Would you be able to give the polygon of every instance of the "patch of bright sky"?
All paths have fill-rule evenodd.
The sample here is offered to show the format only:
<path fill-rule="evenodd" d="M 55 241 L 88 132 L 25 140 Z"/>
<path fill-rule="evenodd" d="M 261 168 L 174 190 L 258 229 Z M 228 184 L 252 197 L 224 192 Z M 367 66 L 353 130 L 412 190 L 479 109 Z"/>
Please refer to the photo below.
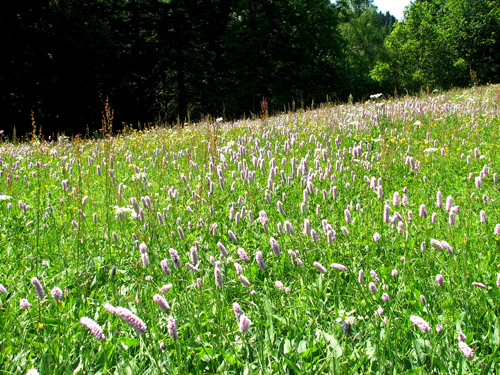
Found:
<path fill-rule="evenodd" d="M 402 20 L 403 16 L 403 12 L 406 6 L 410 5 L 410 0 L 374 0 L 373 3 L 378 9 L 384 13 L 388 11 L 393 15 L 399 20 Z"/>

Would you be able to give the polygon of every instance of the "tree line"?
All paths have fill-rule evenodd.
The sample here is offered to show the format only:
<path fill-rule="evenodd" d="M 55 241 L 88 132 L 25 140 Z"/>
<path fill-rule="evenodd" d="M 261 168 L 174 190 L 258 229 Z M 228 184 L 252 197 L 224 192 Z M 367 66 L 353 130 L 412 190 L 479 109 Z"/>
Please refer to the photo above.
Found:
<path fill-rule="evenodd" d="M 31 131 L 34 122 L 44 133 L 91 134 L 101 128 L 106 101 L 114 109 L 114 129 L 118 131 L 122 124 L 180 124 L 197 121 L 208 116 L 229 120 L 259 114 L 264 106 L 270 111 L 286 111 L 316 103 L 366 99 L 371 93 L 418 92 L 422 87 L 439 88 L 498 82 L 500 77 L 499 6 L 497 0 L 419 0 L 411 4 L 400 23 L 389 13 L 380 13 L 370 0 L 171 0 L 18 0 L 0 15 L 0 25 L 4 42 L 2 57 L 4 69 L 0 71 L 0 109 L 2 116 L 1 129 L 11 134 L 15 126 L 18 136 Z"/>

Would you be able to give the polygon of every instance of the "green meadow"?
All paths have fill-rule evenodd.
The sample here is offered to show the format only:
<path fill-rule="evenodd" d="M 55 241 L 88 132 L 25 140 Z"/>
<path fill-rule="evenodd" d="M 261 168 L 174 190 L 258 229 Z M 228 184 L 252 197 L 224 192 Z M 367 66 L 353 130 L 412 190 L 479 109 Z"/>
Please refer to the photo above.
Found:
<path fill-rule="evenodd" d="M 106 126 L 98 137 L 45 139 L 35 134 L 23 142 L 0 142 L 0 374 L 370 374 L 498 374 L 500 357 L 500 186 L 497 175 L 500 170 L 500 85 L 490 86 L 389 99 L 375 96 L 365 103 L 336 105 L 230 122 L 221 118 L 177 128 L 155 127 L 112 134 Z"/>

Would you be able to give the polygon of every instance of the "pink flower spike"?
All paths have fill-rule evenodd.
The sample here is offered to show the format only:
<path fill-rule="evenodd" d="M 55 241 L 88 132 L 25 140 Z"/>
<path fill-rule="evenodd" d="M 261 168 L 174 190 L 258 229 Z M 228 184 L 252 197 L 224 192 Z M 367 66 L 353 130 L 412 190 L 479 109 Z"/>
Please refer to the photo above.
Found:
<path fill-rule="evenodd" d="M 171 284 L 167 284 L 163 286 L 159 289 L 159 291 L 162 295 L 163 294 L 173 288 L 173 285 Z"/>
<path fill-rule="evenodd" d="M 110 304 L 108 303 L 107 303 L 102 307 L 105 307 L 103 308 L 109 312 L 109 313 L 114 314 L 116 313 L 116 308 Z"/>
<path fill-rule="evenodd" d="M 135 329 L 138 334 L 143 334 L 146 332 L 147 328 L 146 324 L 138 317 L 129 310 L 125 308 L 121 307 L 117 307 L 115 311 L 118 316 L 127 323 L 133 328 Z"/>
<path fill-rule="evenodd" d="M 23 298 L 23 299 L 20 300 L 20 308 L 24 310 L 27 309 L 29 309 L 31 305 L 30 304 L 28 300 Z"/>
<path fill-rule="evenodd" d="M 166 311 L 164 310 L 170 309 L 170 308 L 166 300 L 163 296 L 159 294 L 155 294 L 153 297 L 154 301 L 157 303 L 161 310 Z"/>
<path fill-rule="evenodd" d="M 437 276 L 436 274 L 436 282 L 437 282 L 439 286 L 443 286 L 444 284 L 444 278 L 442 274 L 438 274 Z"/>
<path fill-rule="evenodd" d="M 364 275 L 364 270 L 362 269 L 360 269 L 358 276 L 358 282 L 359 284 L 363 283 Z"/>
<path fill-rule="evenodd" d="M 245 315 L 241 315 L 240 319 L 239 320 L 239 331 L 242 333 L 247 332 L 251 323 L 251 320 Z"/>
<path fill-rule="evenodd" d="M 318 262 L 314 262 L 313 265 L 313 266 L 317 268 L 320 273 L 325 274 L 327 271 L 325 267 L 323 266 Z"/>
<path fill-rule="evenodd" d="M 474 353 L 472 349 L 464 342 L 460 341 L 458 344 L 459 349 L 461 350 L 466 358 L 471 359 L 474 357 Z"/>
<path fill-rule="evenodd" d="M 45 295 L 45 293 L 42 286 L 39 281 L 36 277 L 34 277 L 31 279 L 31 283 L 32 283 L 39 298 L 43 299 Z"/>
<path fill-rule="evenodd" d="M 413 315 L 410 317 L 410 321 L 420 329 L 423 333 L 425 333 L 431 329 L 430 325 L 423 319 L 420 317 Z"/>
<path fill-rule="evenodd" d="M 341 264 L 336 263 L 332 263 L 331 266 L 331 268 L 334 268 L 341 271 L 345 271 L 346 270 L 346 266 L 345 266 Z"/>
<path fill-rule="evenodd" d="M 54 300 L 59 301 L 62 297 L 63 293 L 61 289 L 59 287 L 55 287 L 51 290 L 51 294 Z"/>
<path fill-rule="evenodd" d="M 472 282 L 472 285 L 478 287 L 485 289 L 488 287 L 485 284 L 477 282 Z"/>
<path fill-rule="evenodd" d="M 167 329 L 172 339 L 177 339 L 179 338 L 178 333 L 176 322 L 176 320 L 171 316 L 170 315 L 167 319 Z"/>
<path fill-rule="evenodd" d="M 99 341 L 103 341 L 105 338 L 103 331 L 99 325 L 94 321 L 92 319 L 85 317 L 80 318 L 80 323 L 90 330 L 93 336 Z"/>

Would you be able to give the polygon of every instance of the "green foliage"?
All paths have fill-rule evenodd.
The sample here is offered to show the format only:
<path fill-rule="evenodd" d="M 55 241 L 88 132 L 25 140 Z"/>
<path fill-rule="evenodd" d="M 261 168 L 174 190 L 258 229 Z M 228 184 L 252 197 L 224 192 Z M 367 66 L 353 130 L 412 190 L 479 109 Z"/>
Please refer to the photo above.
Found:
<path fill-rule="evenodd" d="M 415 92 L 428 87 L 432 89 L 491 82 L 498 82 L 500 65 L 497 45 L 500 23 L 498 2 L 485 0 L 477 1 L 429 0 L 412 3 L 403 22 L 397 24 L 393 32 L 385 41 L 386 50 L 372 71 L 371 76 L 382 84 L 387 91 L 395 88 Z"/>
<path fill-rule="evenodd" d="M 379 60 L 384 46 L 384 39 L 391 31 L 392 25 L 395 21 L 395 18 L 377 12 L 377 8 L 373 5 L 371 1 L 347 1 L 341 2 L 341 13 L 344 17 L 344 22 L 340 26 L 343 35 L 347 42 L 345 47 L 345 51 L 347 71 L 344 78 L 346 86 L 355 99 L 374 93 L 377 89 L 377 85 L 369 74 Z"/>

